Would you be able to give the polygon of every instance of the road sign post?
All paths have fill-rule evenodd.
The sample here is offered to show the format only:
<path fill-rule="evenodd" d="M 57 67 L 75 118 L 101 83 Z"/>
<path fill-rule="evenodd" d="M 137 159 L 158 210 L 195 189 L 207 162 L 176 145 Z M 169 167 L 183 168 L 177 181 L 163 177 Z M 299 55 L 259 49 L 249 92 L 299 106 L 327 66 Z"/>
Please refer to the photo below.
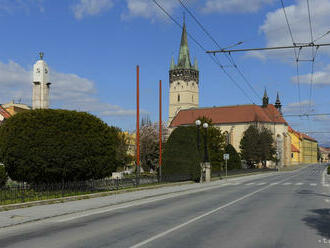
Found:
<path fill-rule="evenodd" d="M 223 159 L 224 157 L 225 163 L 226 177 L 227 180 L 227 162 L 229 159 L 229 154 L 224 154 Z"/>

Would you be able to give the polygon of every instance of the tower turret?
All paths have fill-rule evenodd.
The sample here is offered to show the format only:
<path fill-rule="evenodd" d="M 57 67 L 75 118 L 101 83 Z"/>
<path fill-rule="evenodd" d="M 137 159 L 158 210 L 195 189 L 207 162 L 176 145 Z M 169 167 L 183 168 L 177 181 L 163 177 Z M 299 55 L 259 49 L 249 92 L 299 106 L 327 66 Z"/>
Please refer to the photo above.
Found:
<path fill-rule="evenodd" d="M 262 107 L 267 107 L 267 106 L 269 103 L 269 98 L 267 94 L 266 87 L 265 89 L 263 98 L 263 102 Z"/>
<path fill-rule="evenodd" d="M 172 57 L 169 74 L 170 91 L 169 96 L 169 118 L 168 122 L 169 124 L 178 112 L 178 111 L 182 109 L 197 108 L 199 105 L 199 74 L 198 67 L 196 59 L 193 65 L 191 63 L 188 43 L 186 26 L 184 21 L 182 32 L 178 60 L 177 65 Z"/>
<path fill-rule="evenodd" d="M 35 109 L 45 109 L 49 108 L 49 91 L 50 87 L 49 76 L 49 71 L 47 63 L 43 60 L 44 55 L 41 51 L 40 56 L 40 60 L 39 60 L 34 64 L 33 71 L 33 91 L 32 108 Z"/>
<path fill-rule="evenodd" d="M 281 107 L 282 107 L 279 96 L 279 93 L 277 92 L 276 102 L 275 103 L 275 107 L 279 112 L 282 116 Z"/>

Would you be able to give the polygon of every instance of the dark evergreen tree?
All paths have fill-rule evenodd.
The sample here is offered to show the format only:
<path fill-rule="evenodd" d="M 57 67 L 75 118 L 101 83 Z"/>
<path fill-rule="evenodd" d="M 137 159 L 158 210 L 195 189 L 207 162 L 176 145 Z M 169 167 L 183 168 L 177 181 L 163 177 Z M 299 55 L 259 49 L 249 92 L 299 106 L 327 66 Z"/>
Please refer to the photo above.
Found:
<path fill-rule="evenodd" d="M 259 159 L 258 160 L 262 162 L 264 168 L 265 166 L 266 168 L 266 161 L 274 161 L 275 159 L 276 150 L 274 146 L 274 141 L 273 136 L 270 130 L 264 127 L 263 126 L 259 132 L 258 143 L 258 155 Z"/>
<path fill-rule="evenodd" d="M 228 159 L 227 164 L 228 170 L 237 169 L 241 169 L 241 159 L 235 148 L 230 144 L 228 144 L 225 149 L 225 153 L 228 154 L 229 154 L 229 161 Z"/>
<path fill-rule="evenodd" d="M 6 174 L 5 168 L 1 163 L 0 166 L 0 188 L 6 185 L 6 183 L 8 179 L 7 172 Z"/>
<path fill-rule="evenodd" d="M 0 159 L 4 164 L 7 172 L 10 178 L 17 181 L 32 183 L 46 183 L 71 181 L 103 178 L 109 176 L 115 171 L 118 164 L 117 157 L 117 149 L 119 145 L 118 128 L 110 127 L 98 118 L 88 113 L 63 110 L 49 110 L 36 110 L 19 113 L 6 121 L 0 128 Z"/>
<path fill-rule="evenodd" d="M 250 125 L 248 129 L 244 132 L 243 137 L 240 142 L 241 156 L 242 159 L 246 161 L 249 167 L 254 167 L 254 163 L 258 163 L 260 161 L 259 159 L 258 152 L 259 132 L 256 126 L 254 125 Z"/>
<path fill-rule="evenodd" d="M 196 131 L 196 127 L 177 127 L 171 134 L 166 142 L 163 157 L 163 161 L 162 174 L 166 177 L 171 178 L 169 177 L 183 176 L 188 177 L 192 180 L 199 181 L 200 177 L 201 170 L 200 165 L 200 158 L 199 153 L 197 147 Z"/>

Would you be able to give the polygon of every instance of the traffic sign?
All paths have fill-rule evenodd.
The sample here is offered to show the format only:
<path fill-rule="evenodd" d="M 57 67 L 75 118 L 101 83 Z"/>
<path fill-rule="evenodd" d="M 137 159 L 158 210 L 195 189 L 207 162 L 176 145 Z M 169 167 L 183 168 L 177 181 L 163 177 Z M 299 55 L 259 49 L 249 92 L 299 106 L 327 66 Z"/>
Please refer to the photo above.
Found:
<path fill-rule="evenodd" d="M 224 154 L 223 158 L 225 159 L 223 160 L 229 160 L 229 154 Z"/>

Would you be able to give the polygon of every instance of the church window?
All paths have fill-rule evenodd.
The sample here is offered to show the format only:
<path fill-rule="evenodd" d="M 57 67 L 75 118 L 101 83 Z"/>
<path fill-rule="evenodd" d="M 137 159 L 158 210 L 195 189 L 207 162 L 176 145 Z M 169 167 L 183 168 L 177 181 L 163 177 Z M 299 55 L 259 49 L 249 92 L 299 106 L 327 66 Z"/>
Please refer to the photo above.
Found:
<path fill-rule="evenodd" d="M 178 102 L 180 102 L 180 94 L 178 94 Z"/>
<path fill-rule="evenodd" d="M 194 102 L 194 96 L 192 94 L 192 102 Z"/>

